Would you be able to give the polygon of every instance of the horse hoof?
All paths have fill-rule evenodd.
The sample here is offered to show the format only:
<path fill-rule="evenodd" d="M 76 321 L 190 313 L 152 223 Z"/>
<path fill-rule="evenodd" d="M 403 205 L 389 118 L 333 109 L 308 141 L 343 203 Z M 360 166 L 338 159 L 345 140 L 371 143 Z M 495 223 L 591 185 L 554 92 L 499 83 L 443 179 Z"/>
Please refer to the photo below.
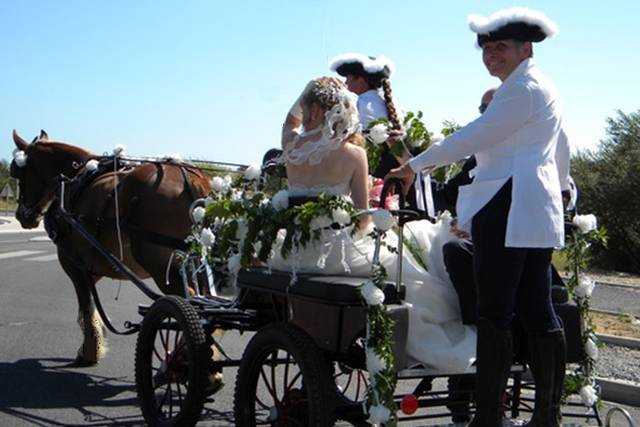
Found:
<path fill-rule="evenodd" d="M 75 360 L 67 366 L 72 367 L 90 367 L 95 366 L 99 363 L 96 361 L 88 360 L 81 356 L 77 356 Z"/>
<path fill-rule="evenodd" d="M 224 386 L 223 377 L 222 373 L 217 372 L 209 375 L 207 385 L 205 389 L 205 396 L 211 396 L 221 390 Z"/>

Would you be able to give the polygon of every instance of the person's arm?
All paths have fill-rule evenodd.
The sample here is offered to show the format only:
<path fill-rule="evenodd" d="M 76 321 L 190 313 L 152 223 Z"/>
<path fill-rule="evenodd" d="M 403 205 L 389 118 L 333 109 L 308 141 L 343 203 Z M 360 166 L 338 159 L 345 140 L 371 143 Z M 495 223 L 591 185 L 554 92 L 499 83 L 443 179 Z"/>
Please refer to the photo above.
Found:
<path fill-rule="evenodd" d="M 529 87 L 524 85 L 513 85 L 501 93 L 497 92 L 488 109 L 478 118 L 443 140 L 435 143 L 425 151 L 407 163 L 414 172 L 429 167 L 446 165 L 481 151 L 488 149 L 497 144 L 501 143 L 523 126 L 530 117 L 532 112 L 532 95 Z"/>
<path fill-rule="evenodd" d="M 368 209 L 369 200 L 368 179 L 369 173 L 366 152 L 364 149 L 356 149 L 356 165 L 354 173 L 351 180 L 351 194 L 354 204 L 357 209 Z M 368 215 L 360 217 L 360 229 L 365 231 L 372 218 Z"/>

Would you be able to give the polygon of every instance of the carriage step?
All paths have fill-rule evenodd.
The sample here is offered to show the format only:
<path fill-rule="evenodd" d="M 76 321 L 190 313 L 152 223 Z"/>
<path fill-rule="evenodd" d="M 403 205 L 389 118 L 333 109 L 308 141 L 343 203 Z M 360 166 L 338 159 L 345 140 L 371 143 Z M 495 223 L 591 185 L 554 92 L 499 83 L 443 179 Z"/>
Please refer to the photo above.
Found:
<path fill-rule="evenodd" d="M 398 372 L 398 379 L 418 379 L 426 377 L 439 377 L 463 375 L 472 375 L 476 373 L 476 367 L 474 365 L 466 371 L 441 371 L 429 368 L 419 367 L 404 369 Z M 511 366 L 510 374 L 526 372 L 525 366 L 520 364 L 515 364 Z"/>

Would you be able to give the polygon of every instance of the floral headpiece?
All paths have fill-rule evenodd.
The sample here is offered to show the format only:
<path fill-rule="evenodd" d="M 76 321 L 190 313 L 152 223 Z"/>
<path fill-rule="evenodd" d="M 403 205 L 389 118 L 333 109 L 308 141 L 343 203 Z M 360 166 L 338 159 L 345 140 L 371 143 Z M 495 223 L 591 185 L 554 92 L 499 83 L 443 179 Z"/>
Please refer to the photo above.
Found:
<path fill-rule="evenodd" d="M 13 151 L 13 153 L 14 161 L 17 167 L 24 167 L 26 164 L 28 156 L 26 154 L 23 150 L 19 150 L 17 149 Z"/>

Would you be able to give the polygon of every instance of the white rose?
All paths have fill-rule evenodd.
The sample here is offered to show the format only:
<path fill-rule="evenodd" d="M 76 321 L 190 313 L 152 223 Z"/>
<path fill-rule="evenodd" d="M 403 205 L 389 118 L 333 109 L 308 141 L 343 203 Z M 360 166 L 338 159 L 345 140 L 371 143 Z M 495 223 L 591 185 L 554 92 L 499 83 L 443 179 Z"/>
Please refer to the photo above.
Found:
<path fill-rule="evenodd" d="M 222 192 L 226 191 L 227 187 L 225 183 L 224 179 L 218 176 L 212 177 L 211 184 L 213 191 L 218 192 Z"/>
<path fill-rule="evenodd" d="M 205 216 L 206 211 L 203 207 L 199 206 L 195 208 L 194 208 L 192 212 L 192 217 L 195 224 L 197 224 L 201 223 Z"/>
<path fill-rule="evenodd" d="M 393 215 L 388 210 L 384 209 L 376 209 L 372 214 L 372 218 L 375 225 L 378 229 L 382 231 L 386 231 L 390 229 L 395 223 L 395 219 Z"/>
<path fill-rule="evenodd" d="M 585 351 L 588 357 L 594 360 L 597 360 L 598 356 L 598 348 L 592 337 L 590 337 L 587 341 L 585 345 Z"/>
<path fill-rule="evenodd" d="M 390 410 L 386 407 L 381 405 L 372 406 L 369 410 L 369 421 L 372 423 L 377 425 L 388 421 L 390 417 Z"/>
<path fill-rule="evenodd" d="M 578 227 L 581 233 L 587 233 L 597 228 L 597 218 L 592 213 L 587 215 L 578 215 L 574 216 L 573 220 L 573 224 Z"/>
<path fill-rule="evenodd" d="M 287 190 L 279 190 L 273 197 L 270 202 L 274 209 L 279 211 L 280 210 L 287 209 L 289 205 L 289 195 Z"/>
<path fill-rule="evenodd" d="M 245 171 L 244 172 L 244 178 L 249 181 L 252 181 L 258 179 L 261 175 L 261 167 L 254 163 L 250 165 L 249 165 Z"/>
<path fill-rule="evenodd" d="M 373 348 L 367 346 L 366 351 L 366 362 L 367 370 L 371 376 L 374 376 L 385 369 L 386 365 L 385 361 L 377 354 Z"/>
<path fill-rule="evenodd" d="M 381 304 L 384 302 L 385 298 L 384 292 L 378 287 L 370 280 L 360 287 L 360 292 L 366 303 L 370 306 L 376 306 Z"/>
<path fill-rule="evenodd" d="M 85 169 L 89 171 L 94 171 L 98 168 L 99 164 L 98 160 L 92 159 L 88 161 L 87 161 L 85 165 Z"/>
<path fill-rule="evenodd" d="M 591 407 L 597 402 L 598 398 L 596 391 L 594 387 L 590 385 L 586 385 L 581 388 L 579 392 L 581 398 L 584 405 L 588 407 Z"/>
<path fill-rule="evenodd" d="M 371 142 L 377 145 L 384 143 L 389 137 L 386 125 L 381 123 L 373 126 L 369 131 L 369 138 Z"/>
<path fill-rule="evenodd" d="M 214 244 L 215 240 L 215 236 L 213 232 L 208 228 L 204 228 L 201 232 L 200 236 L 200 240 L 204 247 L 210 248 Z"/>
<path fill-rule="evenodd" d="M 205 206 L 206 207 L 210 205 L 214 202 L 214 200 L 211 196 L 207 196 L 209 197 L 206 197 L 204 202 Z"/>
<path fill-rule="evenodd" d="M 237 276 L 238 273 L 241 267 L 241 255 L 239 254 L 235 254 L 229 258 L 228 261 L 228 268 L 231 274 L 235 276 Z"/>
<path fill-rule="evenodd" d="M 231 196 L 231 200 L 236 202 L 242 200 L 243 196 L 243 192 L 239 190 L 233 190 Z"/>
<path fill-rule="evenodd" d="M 124 155 L 124 154 L 126 150 L 125 146 L 121 144 L 117 144 L 113 151 L 113 154 L 117 157 Z"/>
<path fill-rule="evenodd" d="M 27 156 L 25 152 L 21 150 L 15 150 L 13 154 L 14 156 L 14 160 L 16 164 L 16 166 L 21 167 L 25 166 L 27 161 Z"/>
<path fill-rule="evenodd" d="M 578 281 L 578 285 L 574 289 L 574 293 L 576 297 L 582 299 L 590 297 L 592 293 L 595 286 L 595 282 L 587 275 L 580 275 Z"/>
<path fill-rule="evenodd" d="M 344 209 L 340 208 L 332 210 L 332 214 L 333 222 L 337 223 L 342 226 L 349 224 L 351 221 L 351 217 L 349 213 Z"/>
<path fill-rule="evenodd" d="M 333 223 L 332 219 L 325 215 L 324 215 L 313 218 L 310 222 L 310 226 L 309 224 L 310 229 L 314 231 L 328 227 Z"/>

